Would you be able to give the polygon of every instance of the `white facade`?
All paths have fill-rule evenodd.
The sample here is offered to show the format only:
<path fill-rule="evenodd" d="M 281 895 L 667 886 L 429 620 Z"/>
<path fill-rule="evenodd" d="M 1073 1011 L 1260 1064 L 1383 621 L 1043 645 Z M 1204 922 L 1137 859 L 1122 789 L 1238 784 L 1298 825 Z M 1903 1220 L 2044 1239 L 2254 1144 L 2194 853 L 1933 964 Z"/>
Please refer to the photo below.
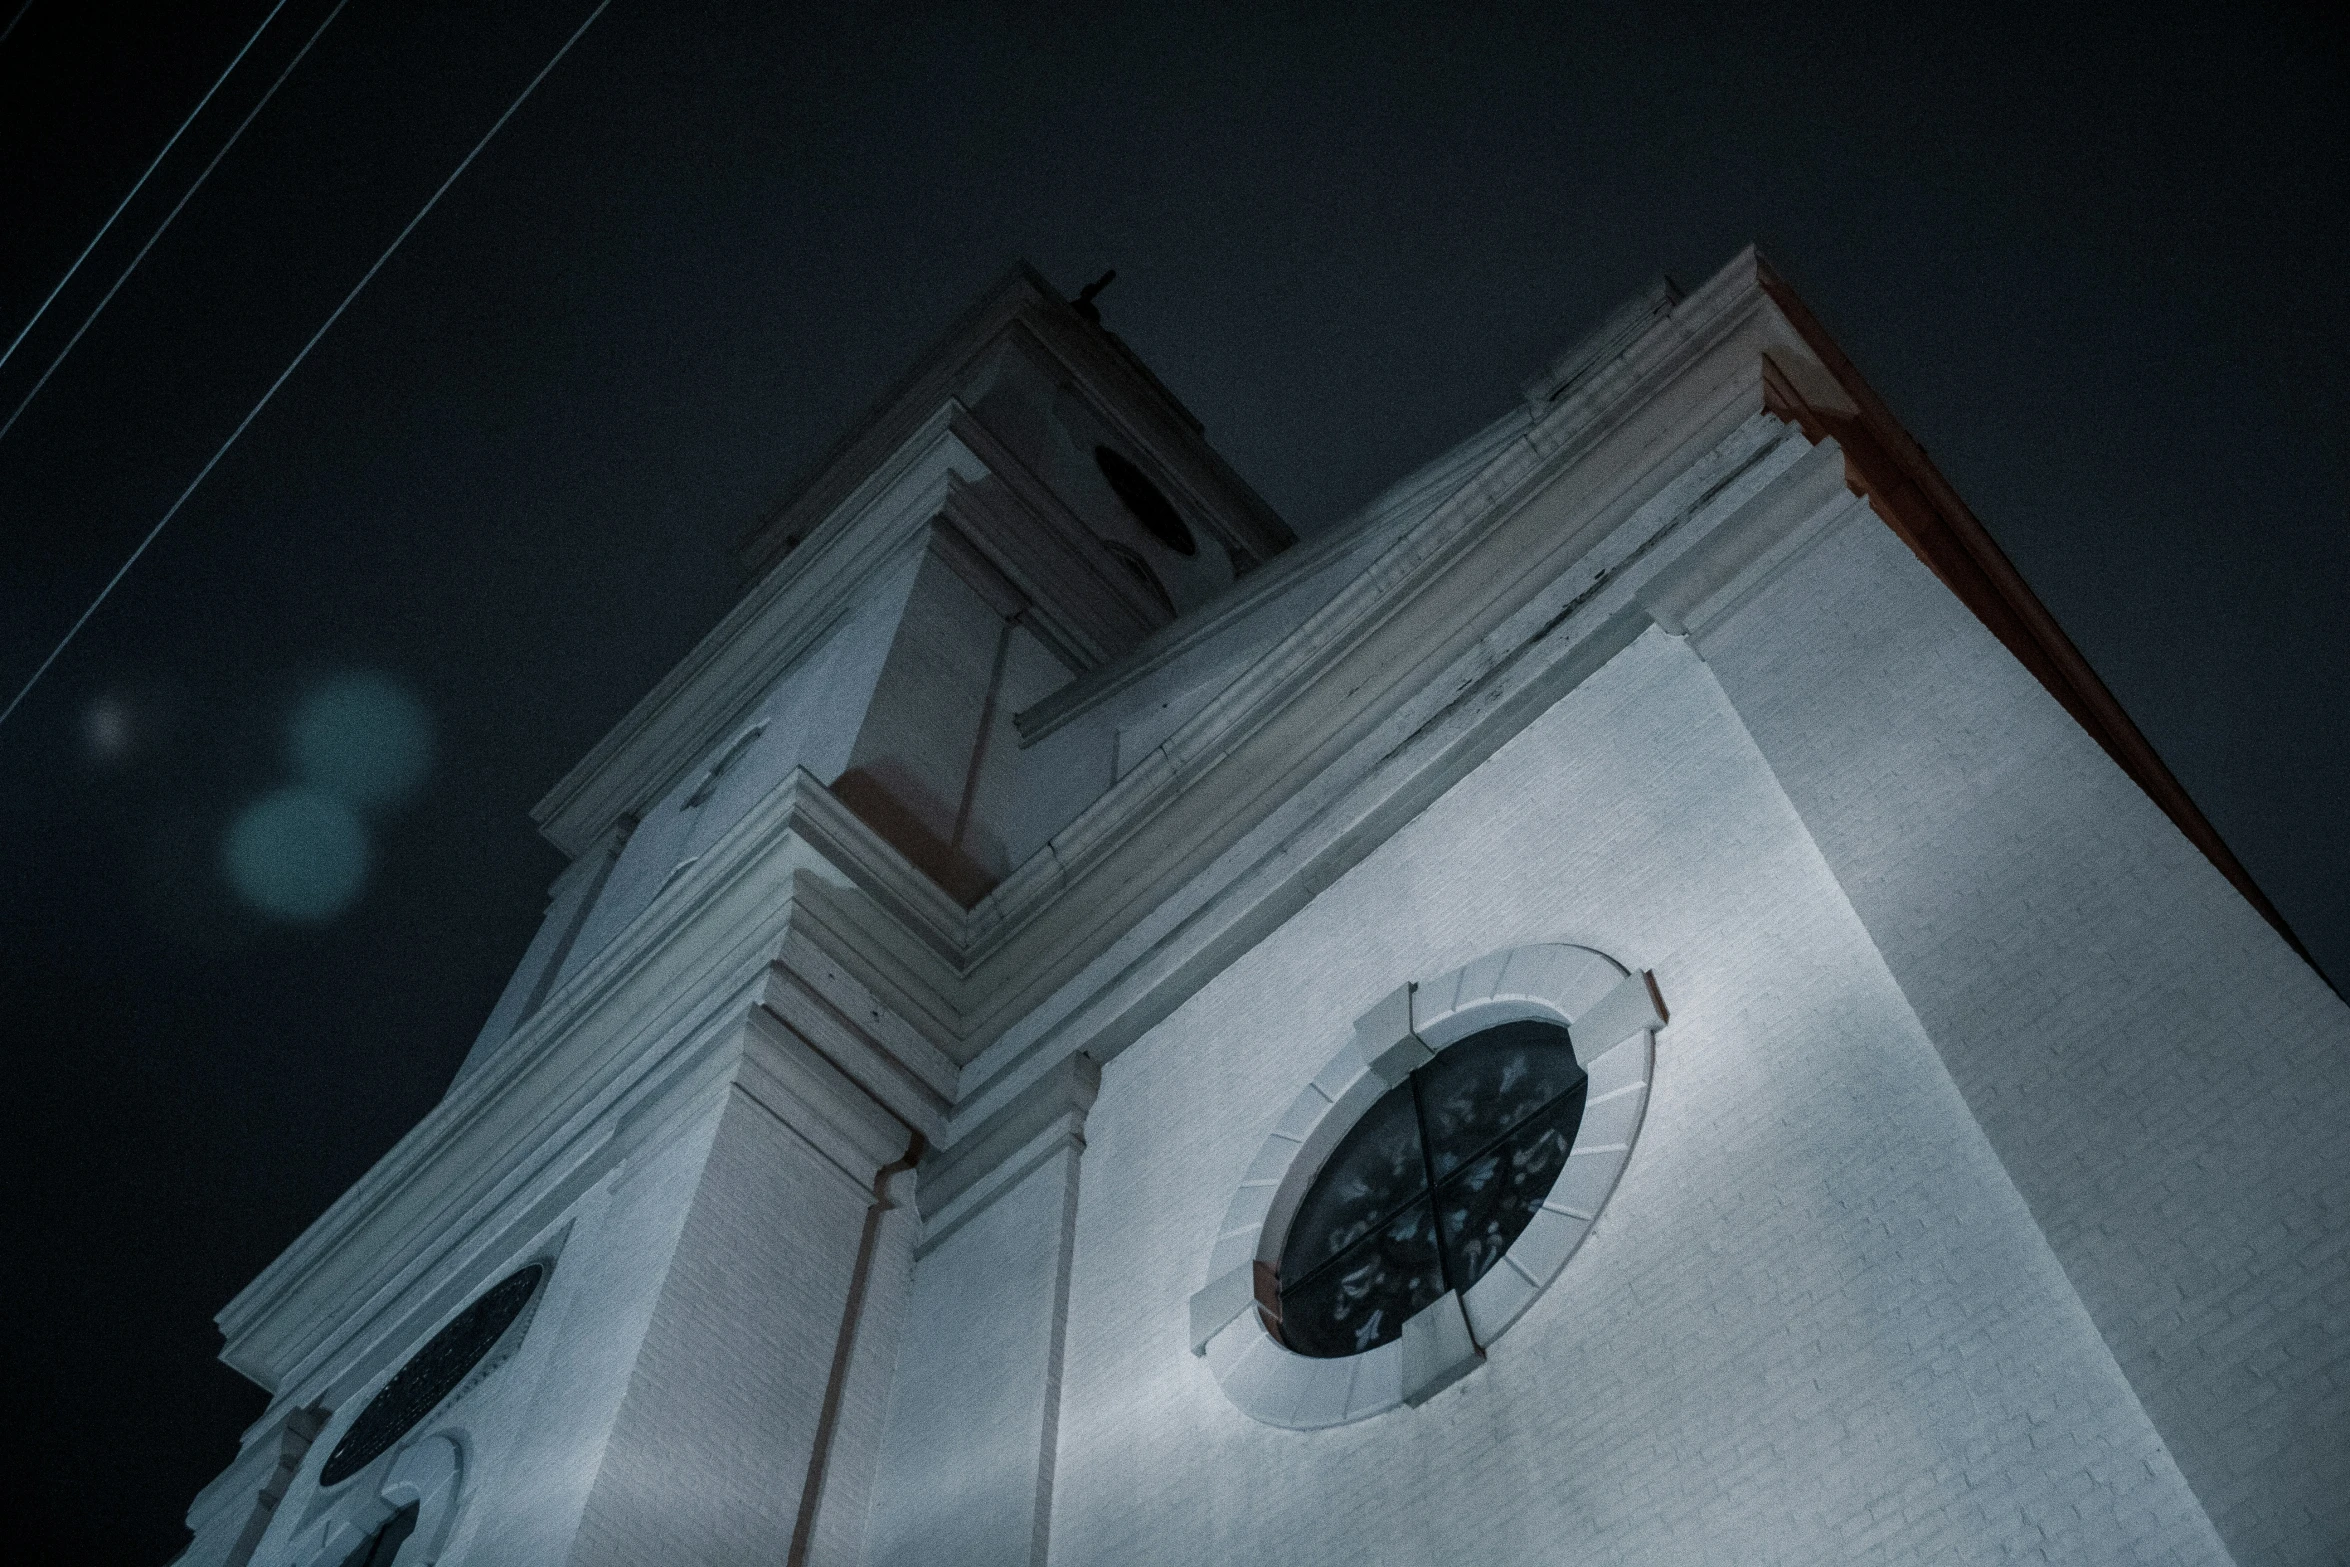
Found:
<path fill-rule="evenodd" d="M 401 1564 L 1991 1561 L 2322 1563 L 2350 1558 L 2349 1012 L 2256 908 L 2242 875 L 1938 477 L 1770 270 L 1748 253 L 1692 294 L 1640 298 L 1529 386 L 1526 403 L 1334 533 L 1298 546 L 1125 347 L 1022 272 L 980 305 L 755 545 L 745 601 L 541 806 L 542 825 L 573 858 L 532 947 L 443 1104 L 221 1315 L 229 1362 L 275 1395 L 239 1460 L 195 1502 L 188 1565 L 335 1566 L 413 1503 Z M 1424 1052 L 1511 1006 L 1575 1020 L 1598 1095 L 1553 1204 L 1507 1276 L 1378 1363 L 1305 1362 L 1265 1335 L 1247 1281 L 1392 1037 Z M 533 1260 L 548 1280 L 497 1355 L 354 1478 L 322 1489 L 319 1468 L 380 1388 L 470 1300 Z M 1113 492 L 1094 446 L 1124 455 L 1171 501 L 1188 541 Z"/>

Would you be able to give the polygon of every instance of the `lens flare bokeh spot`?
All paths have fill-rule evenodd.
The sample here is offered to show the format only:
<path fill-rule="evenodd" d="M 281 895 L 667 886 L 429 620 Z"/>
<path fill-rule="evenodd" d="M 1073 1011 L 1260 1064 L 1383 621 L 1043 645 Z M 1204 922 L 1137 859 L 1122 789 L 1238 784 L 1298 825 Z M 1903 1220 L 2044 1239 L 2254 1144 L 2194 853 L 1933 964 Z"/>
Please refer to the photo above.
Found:
<path fill-rule="evenodd" d="M 295 787 L 276 790 L 247 806 L 234 822 L 223 845 L 224 868 L 234 889 L 264 915 L 294 923 L 316 923 L 330 918 L 348 906 L 364 887 L 371 851 L 366 830 L 349 806 L 331 794 L 314 788 Z"/>
<path fill-rule="evenodd" d="M 432 717 L 419 699 L 394 678 L 377 672 L 355 671 L 338 675 L 317 686 L 300 702 L 289 727 L 289 751 L 296 773 L 305 783 L 361 807 L 384 807 L 400 802 L 422 784 L 433 760 L 434 738 Z"/>
<path fill-rule="evenodd" d="M 135 716 L 129 703 L 119 694 L 110 692 L 89 703 L 82 714 L 82 735 L 86 759 L 99 766 L 117 765 L 129 758 L 135 748 L 137 738 Z"/>

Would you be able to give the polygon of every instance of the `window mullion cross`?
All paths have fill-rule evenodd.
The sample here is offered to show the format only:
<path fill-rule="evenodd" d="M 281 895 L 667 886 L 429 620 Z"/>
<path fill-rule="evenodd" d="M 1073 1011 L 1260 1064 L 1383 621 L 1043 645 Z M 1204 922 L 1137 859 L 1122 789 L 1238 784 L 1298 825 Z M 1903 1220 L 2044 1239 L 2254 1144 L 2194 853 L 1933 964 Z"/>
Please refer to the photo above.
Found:
<path fill-rule="evenodd" d="M 1452 1290 L 1454 1286 L 1442 1220 L 1438 1207 L 1431 1137 L 1425 1115 L 1420 1074 L 1416 1071 L 1409 1075 L 1418 1138 L 1440 1277 L 1445 1290 Z"/>

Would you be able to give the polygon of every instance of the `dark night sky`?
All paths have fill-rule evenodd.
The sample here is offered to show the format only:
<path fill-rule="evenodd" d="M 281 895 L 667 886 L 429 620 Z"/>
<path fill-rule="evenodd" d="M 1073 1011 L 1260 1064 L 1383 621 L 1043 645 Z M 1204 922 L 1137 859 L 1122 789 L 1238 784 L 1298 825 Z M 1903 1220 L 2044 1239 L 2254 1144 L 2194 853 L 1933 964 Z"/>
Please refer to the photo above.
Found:
<path fill-rule="evenodd" d="M 2350 666 L 2345 660 L 2344 95 L 2341 41 L 2241 7 L 2089 18 L 1706 10 L 1382 8 L 1310 25 L 1250 11 L 866 13 L 618 0 L 301 371 L 0 737 L 0 1017 L 6 1017 L 7 1423 L 20 1444 L 13 1557 L 158 1564 L 179 1547 L 179 1515 L 263 1400 L 216 1361 L 211 1315 L 431 1105 L 523 948 L 559 860 L 529 826 L 528 806 L 716 619 L 738 586 L 725 549 L 976 292 L 1021 255 L 1069 290 L 1114 264 L 1105 312 L 1301 533 L 1323 528 L 1505 407 L 1522 377 L 1659 271 L 1694 284 L 1750 239 L 1763 244 L 1953 479 L 2334 977 L 2350 976 Z M 365 265 L 583 15 L 589 0 L 491 6 L 355 0 L 0 449 L 0 686 L 15 687 Z M 0 50 L 0 322 L 10 336 L 267 7 L 37 1 Z M 373 877 L 340 918 L 295 927 L 242 911 L 217 868 L 231 818 L 283 777 L 286 715 L 320 679 L 359 668 L 405 681 L 434 716 L 438 763 L 405 809 L 377 817 Z M 0 379 L 9 406 L 328 4 L 328 0 L 296 0 Z M 127 746 L 93 746 L 93 714 L 128 714 Z"/>

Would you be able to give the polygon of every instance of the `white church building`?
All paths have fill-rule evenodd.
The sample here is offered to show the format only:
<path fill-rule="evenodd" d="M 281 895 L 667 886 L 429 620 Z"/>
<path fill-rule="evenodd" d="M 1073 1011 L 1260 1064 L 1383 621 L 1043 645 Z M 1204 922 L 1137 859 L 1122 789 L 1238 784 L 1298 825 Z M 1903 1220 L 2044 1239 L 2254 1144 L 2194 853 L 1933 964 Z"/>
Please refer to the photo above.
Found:
<path fill-rule="evenodd" d="M 1784 283 L 1751 251 L 1687 295 L 1660 284 L 1549 366 L 1493 424 L 1332 531 L 1301 544 L 1096 312 L 1021 268 L 973 308 L 746 547 L 750 586 L 732 612 L 542 802 L 537 819 L 570 860 L 535 939 L 441 1104 L 220 1314 L 225 1361 L 273 1395 L 236 1462 L 194 1501 L 185 1567 L 1125 1567 L 1129 1564 L 2329 1563 L 2350 1556 L 2350 1013 L 1972 515 Z"/>

